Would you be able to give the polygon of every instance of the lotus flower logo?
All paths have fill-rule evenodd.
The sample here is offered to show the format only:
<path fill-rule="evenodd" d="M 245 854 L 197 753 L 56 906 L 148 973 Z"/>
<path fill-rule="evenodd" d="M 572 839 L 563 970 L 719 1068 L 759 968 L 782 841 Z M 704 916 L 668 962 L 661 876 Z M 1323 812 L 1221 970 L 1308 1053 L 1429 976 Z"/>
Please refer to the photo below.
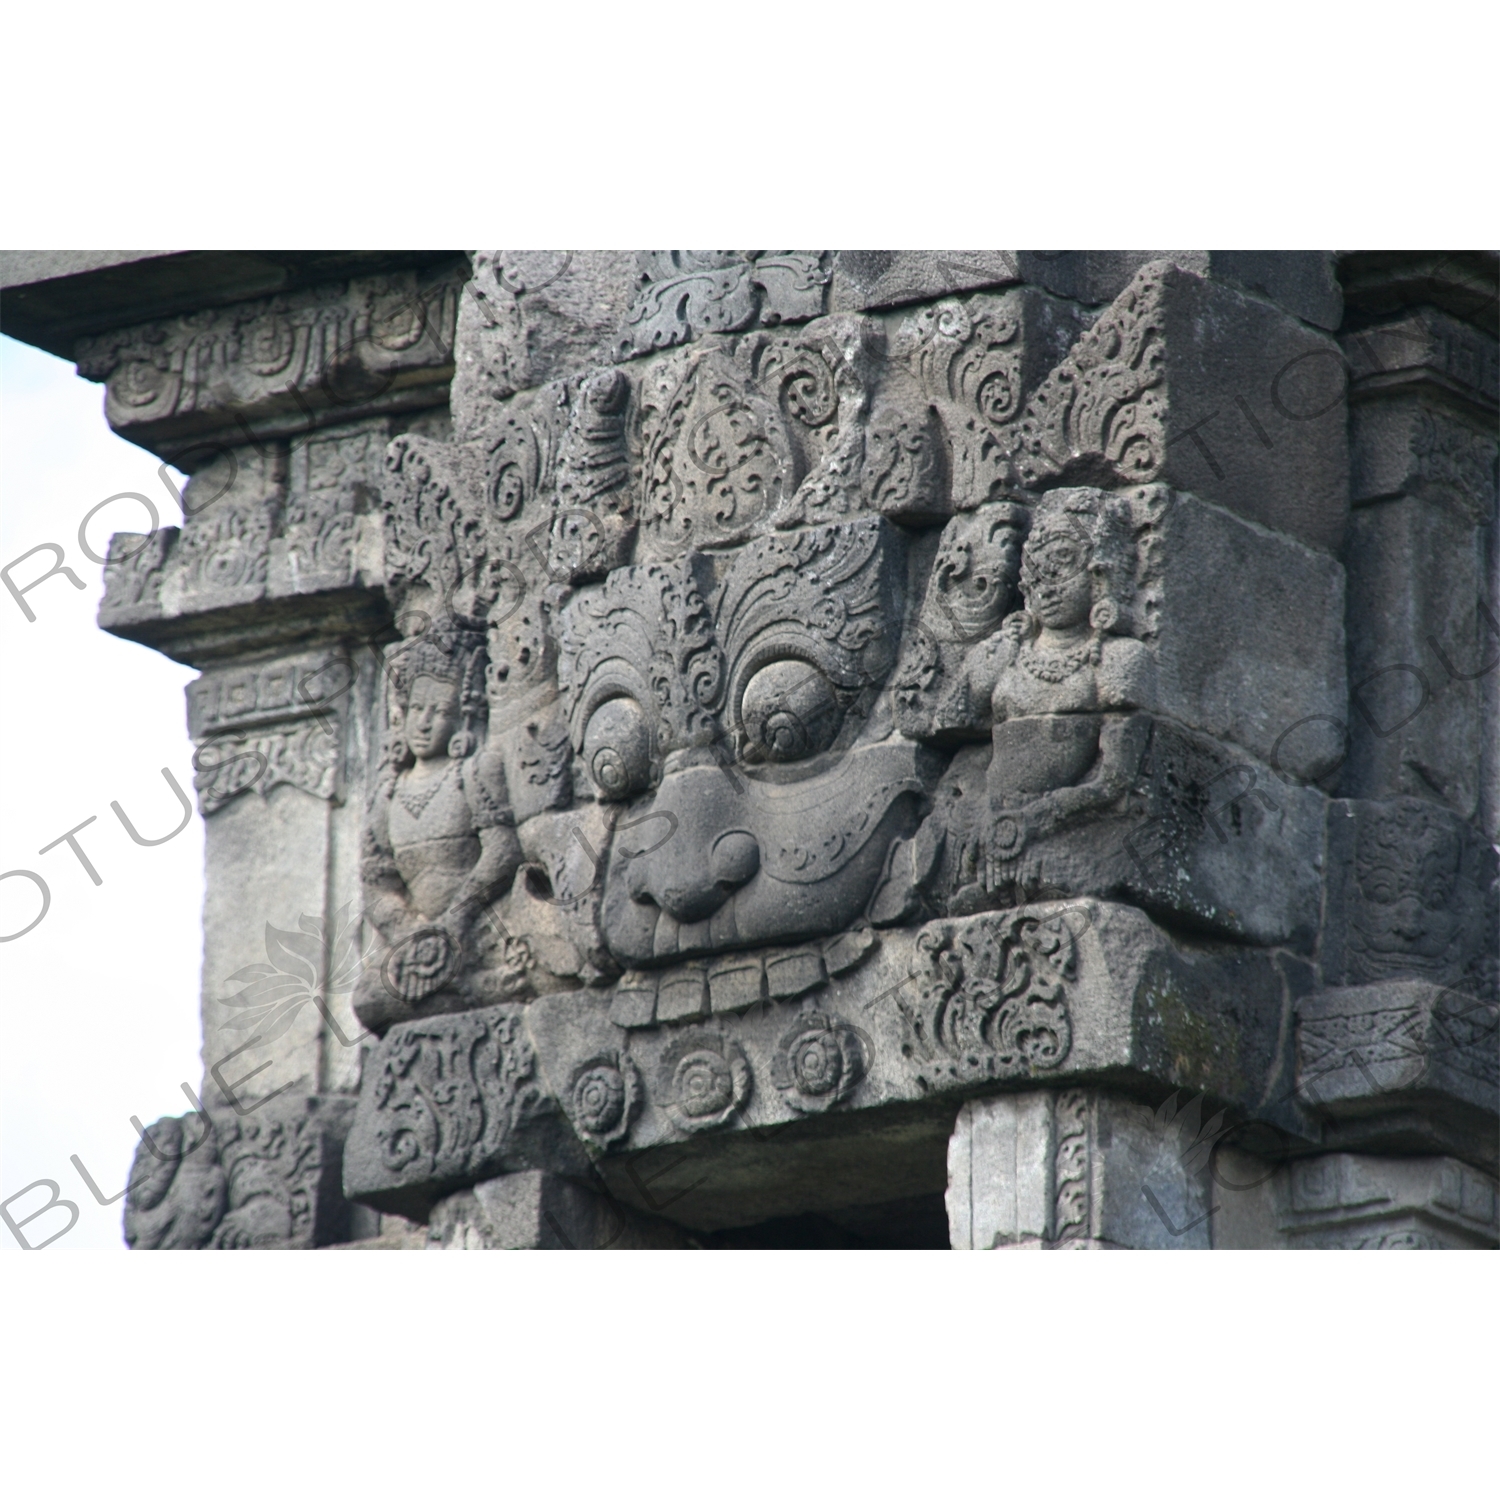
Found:
<path fill-rule="evenodd" d="M 228 1029 L 257 1029 L 259 1042 L 270 1042 L 285 1033 L 303 1007 L 312 1002 L 333 1025 L 328 1012 L 327 998 L 352 991 L 362 968 L 362 957 L 358 945 L 360 918 L 350 916 L 351 902 L 343 905 L 328 924 L 304 914 L 299 917 L 299 931 L 287 931 L 265 924 L 265 949 L 270 962 L 252 964 L 231 975 L 226 983 L 246 986 L 222 1001 L 242 1013 L 224 1022 Z"/>

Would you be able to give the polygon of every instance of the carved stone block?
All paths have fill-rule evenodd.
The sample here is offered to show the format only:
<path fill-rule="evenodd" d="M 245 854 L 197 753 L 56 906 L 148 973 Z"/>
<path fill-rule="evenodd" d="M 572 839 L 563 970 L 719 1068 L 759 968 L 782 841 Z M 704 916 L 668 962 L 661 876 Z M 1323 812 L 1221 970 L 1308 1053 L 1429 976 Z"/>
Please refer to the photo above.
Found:
<path fill-rule="evenodd" d="M 1442 1149 L 1495 1171 L 1500 1155 L 1495 1118 L 1500 1115 L 1500 1016 L 1494 999 L 1418 981 L 1394 981 L 1318 991 L 1299 1000 L 1297 1008 L 1297 1076 L 1300 1102 L 1335 1124 L 1324 1138 L 1374 1151 Z"/>
<path fill-rule="evenodd" d="M 541 813 L 520 826 L 518 831 L 525 862 L 496 911 L 507 933 L 524 934 L 532 965 L 531 984 L 536 990 L 575 988 L 581 984 L 598 984 L 617 974 L 620 967 L 607 950 L 599 924 L 603 891 L 604 857 L 618 809 L 610 804 L 588 803 L 570 811 Z"/>
<path fill-rule="evenodd" d="M 618 352 L 621 359 L 670 347 L 705 333 L 729 332 L 814 318 L 824 311 L 829 276 L 823 251 L 647 251 L 637 255 L 638 275 L 634 296 L 621 327 Z"/>
<path fill-rule="evenodd" d="M 1016 257 L 1024 279 L 1087 304 L 1113 301 L 1143 264 L 1164 259 L 1190 272 L 1265 295 L 1294 316 L 1323 329 L 1336 330 L 1341 322 L 1343 301 L 1331 251 L 1021 251 Z"/>
<path fill-rule="evenodd" d="M 850 251 L 838 251 L 833 262 L 831 305 L 833 311 L 854 311 L 904 305 L 985 287 L 1006 285 L 1023 279 L 1016 251 Z"/>
<path fill-rule="evenodd" d="M 125 1211 L 125 1239 L 132 1248 L 306 1249 L 350 1239 L 352 1210 L 341 1191 L 341 1161 L 355 1101 L 339 1097 L 288 1096 L 268 1101 L 244 1113 L 217 1112 L 160 1120 L 146 1131 L 132 1167 Z"/>
<path fill-rule="evenodd" d="M 1131 900 L 1167 920 L 1237 939 L 1311 951 L 1317 935 L 1317 915 L 1322 879 L 1324 799 L 1169 721 L 1137 714 L 1102 731 L 1117 729 L 1130 746 L 1117 756 L 1118 785 L 1083 818 L 1054 820 L 1046 803 L 1030 802 L 995 817 L 986 803 L 991 752 L 974 746 L 958 751 L 934 794 L 935 810 L 920 832 L 893 850 L 888 883 L 876 899 L 875 920 L 888 921 L 925 906 L 955 914 L 1020 901 L 1090 894 Z M 1016 829 L 1003 858 L 994 855 L 993 840 Z"/>
<path fill-rule="evenodd" d="M 1269 1173 L 1243 1179 L 1248 1185 L 1237 1191 L 1219 1184 L 1215 1196 L 1215 1248 L 1376 1249 L 1493 1249 L 1500 1241 L 1495 1178 L 1461 1162 L 1437 1156 L 1389 1157 L 1335 1153 L 1298 1160 Z"/>
<path fill-rule="evenodd" d="M 1442 508 L 1473 525 L 1483 525 L 1494 514 L 1497 450 L 1492 414 L 1471 413 L 1477 420 L 1458 415 L 1450 405 L 1426 399 L 1404 388 L 1367 390 L 1351 412 L 1351 498 L 1355 508 L 1406 495 Z M 1422 380 L 1423 393 L 1430 396 L 1436 382 L 1430 378 Z M 1417 373 L 1431 377 L 1424 367 Z"/>
<path fill-rule="evenodd" d="M 451 265 L 355 280 L 172 318 L 82 340 L 77 351 L 79 374 L 106 382 L 106 415 L 116 432 L 191 469 L 208 453 L 231 443 L 278 437 L 379 412 L 429 407 L 443 402 L 452 370 L 454 325 L 461 282 Z"/>
<path fill-rule="evenodd" d="M 402 273 L 325 282 L 90 337 L 79 352 L 118 429 L 189 471 L 183 525 L 112 543 L 102 621 L 202 669 L 189 703 L 207 840 L 204 1030 L 212 1083 L 237 1113 L 137 1215 L 142 1243 L 318 1239 L 273 1162 L 333 1162 L 287 1101 L 361 1090 L 344 1175 L 363 1204 L 431 1220 L 436 1244 L 603 1244 L 608 1197 L 701 1232 L 939 1196 L 955 1111 L 950 1202 L 957 1243 L 1140 1244 L 1305 1243 L 1363 1233 L 1493 1237 L 1473 1171 L 1493 1166 L 1496 859 L 1477 827 L 1495 824 L 1492 550 L 1500 360 L 1443 266 L 1342 260 L 1359 314 L 1336 340 L 1341 295 L 1330 252 L 497 252 Z M 1226 1201 L 1196 1138 L 1140 1103 L 1185 1088 L 1206 1132 L 1264 1126 L 1222 1156 L 1269 1186 Z M 1370 1169 L 1384 1198 L 1286 1165 L 1304 1153 L 1464 1163 L 1452 1185 Z M 364 1067 L 355 1016 L 380 1035 Z"/>
<path fill-rule="evenodd" d="M 389 434 L 388 422 L 379 420 L 341 426 L 297 440 L 290 444 L 286 501 L 271 548 L 268 582 L 273 595 L 297 595 L 352 586 L 360 574 L 359 532 L 362 517 L 377 512 L 385 449 Z"/>
<path fill-rule="evenodd" d="M 324 650 L 234 667 L 211 669 L 187 688 L 189 732 L 198 745 L 196 784 L 203 815 L 212 814 L 243 791 L 253 789 L 264 798 L 278 785 L 289 784 L 328 801 L 342 798 L 342 746 L 349 701 L 358 672 L 345 652 Z"/>
<path fill-rule="evenodd" d="M 1344 748 L 1339 727 L 1345 717 L 1344 574 L 1336 560 L 1293 539 L 1271 534 L 1212 505 L 1177 492 L 1165 506 L 1151 548 L 1157 576 L 1155 603 L 1155 702 L 1160 711 L 1206 733 L 1240 745 L 1282 777 L 1313 781 L 1337 765 Z"/>
<path fill-rule="evenodd" d="M 634 254 L 622 251 L 480 251 L 473 257 L 473 276 L 465 288 L 458 315 L 456 370 L 452 397 L 455 431 L 461 439 L 477 436 L 492 426 L 496 403 L 516 393 L 611 361 L 620 325 L 634 293 L 637 270 Z"/>
<path fill-rule="evenodd" d="M 160 591 L 165 574 L 166 561 L 180 539 L 180 527 L 163 526 L 148 534 L 116 533 L 110 538 L 104 570 L 104 592 L 100 602 L 98 617 L 99 628 L 113 632 L 128 633 L 130 627 L 157 619 L 161 615 Z"/>
<path fill-rule="evenodd" d="M 621 1113 L 619 1133 L 605 1142 L 590 1128 L 579 1138 L 613 1157 L 661 1148 L 682 1139 L 749 1136 L 753 1140 L 815 1113 L 857 1135 L 862 1112 L 907 1108 L 993 1086 L 1064 1086 L 1100 1073 L 1185 1087 L 1254 1109 L 1289 1062 L 1291 1032 L 1289 983 L 1272 956 L 1183 951 L 1137 910 L 1107 903 L 1073 902 L 1024 907 L 886 933 L 862 963 L 791 997 L 760 989 L 757 953 L 627 976 L 613 996 L 584 993 L 541 995 L 524 1010 L 539 1074 L 565 1102 L 583 1074 L 602 1063 L 640 1081 L 639 1110 Z M 759 992 L 744 1008 L 718 1008 L 712 985 L 719 976 L 733 977 L 737 1001 Z M 768 979 L 778 974 L 779 954 L 765 963 Z M 621 1099 L 637 1097 L 621 1082 Z"/>
<path fill-rule="evenodd" d="M 1337 275 L 1333 251 L 1209 251 L 1210 273 L 1214 279 L 1227 281 L 1264 295 L 1298 318 L 1324 330 L 1336 331 L 1343 319 L 1343 295 Z"/>
<path fill-rule="evenodd" d="M 1342 341 L 1350 367 L 1351 397 L 1357 404 L 1419 390 L 1446 400 L 1460 411 L 1468 408 L 1471 415 L 1492 415 L 1500 401 L 1500 348 L 1493 334 L 1430 306 L 1414 309 L 1405 316 L 1370 325 L 1345 336 Z"/>
<path fill-rule="evenodd" d="M 271 540 L 285 495 L 286 461 L 284 452 L 273 446 L 232 448 L 195 471 L 182 495 L 187 518 L 167 558 L 158 597 L 163 615 L 184 615 L 257 602 L 266 596 Z"/>
<path fill-rule="evenodd" d="M 503 1175 L 441 1201 L 432 1209 L 427 1247 L 448 1250 L 624 1250 L 688 1248 L 686 1237 L 677 1226 L 638 1213 L 607 1196 L 555 1174 L 535 1171 Z"/>
<path fill-rule="evenodd" d="M 1409 797 L 1384 801 L 1334 801 L 1328 807 L 1329 876 L 1320 961 L 1325 984 L 1344 986 L 1410 979 L 1492 999 L 1495 991 L 1498 934 L 1495 851 L 1472 825 L 1431 803 Z"/>
<path fill-rule="evenodd" d="M 581 1148 L 567 1149 L 563 1120 L 540 1075 L 521 1006 L 504 1006 L 393 1026 L 368 1061 L 345 1157 L 344 1188 L 350 1199 L 424 1221 L 430 1204 L 453 1188 L 543 1163 L 584 1164 Z"/>
<path fill-rule="evenodd" d="M 1340 777 L 1340 790 L 1360 797 L 1413 796 L 1433 801 L 1495 830 L 1493 714 L 1500 666 L 1500 614 L 1489 590 L 1485 526 L 1425 498 L 1407 497 L 1363 507 L 1353 513 L 1348 544 L 1350 697 L 1347 758 Z M 1463 490 L 1474 498 L 1495 494 L 1489 484 Z"/>
<path fill-rule="evenodd" d="M 1013 426 L 1045 379 L 1067 356 L 1088 325 L 1080 310 L 1033 287 L 953 299 L 887 317 L 889 358 L 872 414 L 865 456 L 865 486 L 872 507 L 894 516 L 931 517 L 970 509 L 1003 496 L 1016 482 L 1010 460 L 1014 439 Z M 927 461 L 920 413 L 929 410 L 942 434 L 942 448 Z"/>
<path fill-rule="evenodd" d="M 1335 343 L 1263 302 L 1159 260 L 1143 267 L 1030 399 L 1006 437 L 1014 483 L 1027 490 L 1068 483 L 1117 486 L 1159 480 L 1317 548 L 1335 551 L 1342 539 L 1348 508 L 1348 469 L 1343 357 Z"/>

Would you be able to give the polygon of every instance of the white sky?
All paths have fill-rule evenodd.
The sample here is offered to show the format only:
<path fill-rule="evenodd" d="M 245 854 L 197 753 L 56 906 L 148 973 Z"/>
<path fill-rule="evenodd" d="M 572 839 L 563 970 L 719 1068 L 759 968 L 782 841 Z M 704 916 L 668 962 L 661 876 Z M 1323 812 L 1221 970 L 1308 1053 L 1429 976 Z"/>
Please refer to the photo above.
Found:
<path fill-rule="evenodd" d="M 32 932 L 0 946 L 0 1200 L 41 1179 L 52 1179 L 79 1210 L 78 1224 L 50 1249 L 121 1248 L 122 1201 L 101 1208 L 69 1159 L 78 1155 L 106 1197 L 122 1190 L 137 1141 L 132 1114 L 144 1124 L 189 1109 L 180 1084 L 200 1082 L 198 1003 L 203 887 L 203 825 L 197 816 L 169 843 L 150 848 L 134 845 L 109 805 L 118 800 L 144 837 L 162 835 L 180 820 L 180 807 L 160 773 L 165 765 L 191 794 L 193 749 L 186 733 L 184 688 L 197 674 L 146 647 L 109 636 L 95 626 L 103 570 L 80 550 L 77 528 L 92 506 L 124 490 L 150 496 L 165 525 L 182 521 L 153 456 L 112 434 L 103 416 L 103 388 L 76 377 L 70 363 L 0 336 L 0 567 L 44 541 L 57 543 L 85 589 L 55 576 L 24 596 L 37 618 L 29 624 L 7 589 L 0 588 L 0 683 L 4 707 L 0 745 L 0 870 L 32 869 L 51 887 L 51 910 Z M 113 531 L 145 531 L 150 523 L 138 502 L 120 501 L 99 512 L 88 527 L 88 545 L 101 556 Z M 35 916 L 41 899 L 31 880 L 0 881 L 0 935 L 15 932 Z M 37 851 L 92 815 L 98 819 L 76 835 L 104 882 L 96 888 L 65 843 L 45 855 Z M 68 1222 L 61 1208 L 23 1228 L 34 1244 Z M 19 587 L 46 572 L 54 557 L 44 551 L 9 575 Z M 38 1188 L 7 1206 L 18 1221 L 48 1201 L 47 1189 Z M 20 1252 L 11 1232 L 0 1223 L 0 1249 Z"/>

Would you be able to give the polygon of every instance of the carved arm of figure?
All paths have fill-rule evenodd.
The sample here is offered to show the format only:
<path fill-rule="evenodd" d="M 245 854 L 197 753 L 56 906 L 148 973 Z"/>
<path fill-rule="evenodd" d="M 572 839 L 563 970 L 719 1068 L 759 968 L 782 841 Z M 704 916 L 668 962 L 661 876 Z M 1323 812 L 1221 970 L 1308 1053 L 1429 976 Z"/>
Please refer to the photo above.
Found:
<path fill-rule="evenodd" d="M 962 672 L 940 707 L 943 722 L 965 725 L 977 729 L 987 728 L 992 718 L 992 698 L 1001 676 L 1014 660 L 1016 645 L 1015 631 L 1002 629 L 970 648 L 964 659 Z"/>
<path fill-rule="evenodd" d="M 364 915 L 388 942 L 394 944 L 399 941 L 408 922 L 408 892 L 395 860 L 389 832 L 389 807 L 395 784 L 395 775 L 388 775 L 375 790 L 366 813 L 361 842 L 361 876 L 364 899 Z"/>
<path fill-rule="evenodd" d="M 509 803 L 501 756 L 496 751 L 484 751 L 461 766 L 463 787 L 480 843 L 480 856 L 439 920 L 461 946 L 465 942 L 473 922 L 482 909 L 507 890 L 524 858 Z"/>

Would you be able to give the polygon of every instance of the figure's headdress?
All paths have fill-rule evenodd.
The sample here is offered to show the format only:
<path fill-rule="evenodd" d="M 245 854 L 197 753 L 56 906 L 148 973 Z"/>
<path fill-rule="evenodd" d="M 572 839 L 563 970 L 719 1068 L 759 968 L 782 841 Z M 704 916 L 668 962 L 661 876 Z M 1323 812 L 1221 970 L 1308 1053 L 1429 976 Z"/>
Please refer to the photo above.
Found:
<path fill-rule="evenodd" d="M 1156 599 L 1153 548 L 1149 545 L 1166 498 L 1163 486 L 1147 486 L 1123 495 L 1092 488 L 1073 488 L 1050 491 L 1034 507 L 1033 518 L 1022 559 L 1021 576 L 1023 592 L 1036 571 L 1036 558 L 1055 542 L 1067 539 L 1082 549 L 1092 582 L 1094 605 L 1091 621 L 1099 632 L 1143 636 L 1153 636 Z"/>
<path fill-rule="evenodd" d="M 459 686 L 461 726 L 450 742 L 448 754 L 457 759 L 473 753 L 478 744 L 478 731 L 487 713 L 485 682 L 487 664 L 486 633 L 484 623 L 455 615 L 436 618 L 422 634 L 392 650 L 388 663 L 395 698 L 403 714 L 414 682 L 424 676 Z M 404 740 L 394 750 L 398 765 L 406 760 Z"/>

